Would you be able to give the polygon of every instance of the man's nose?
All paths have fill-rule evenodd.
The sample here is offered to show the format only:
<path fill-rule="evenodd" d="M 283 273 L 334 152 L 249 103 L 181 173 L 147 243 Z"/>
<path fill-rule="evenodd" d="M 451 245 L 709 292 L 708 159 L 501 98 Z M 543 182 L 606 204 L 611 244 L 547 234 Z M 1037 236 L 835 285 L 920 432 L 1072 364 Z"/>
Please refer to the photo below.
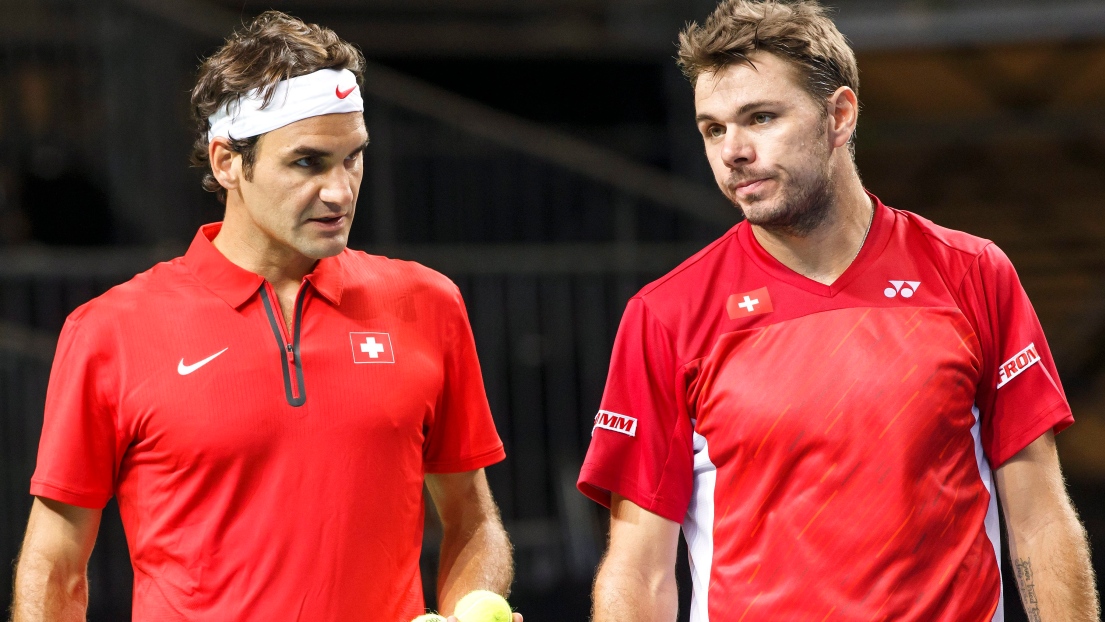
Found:
<path fill-rule="evenodd" d="M 747 133 L 731 127 L 727 129 L 723 142 L 721 156 L 723 161 L 728 167 L 733 168 L 748 165 L 756 160 L 756 152 L 753 143 Z"/>
<path fill-rule="evenodd" d="M 354 198 L 354 178 L 343 167 L 335 167 L 326 175 L 319 194 L 321 200 L 326 203 L 349 207 Z"/>

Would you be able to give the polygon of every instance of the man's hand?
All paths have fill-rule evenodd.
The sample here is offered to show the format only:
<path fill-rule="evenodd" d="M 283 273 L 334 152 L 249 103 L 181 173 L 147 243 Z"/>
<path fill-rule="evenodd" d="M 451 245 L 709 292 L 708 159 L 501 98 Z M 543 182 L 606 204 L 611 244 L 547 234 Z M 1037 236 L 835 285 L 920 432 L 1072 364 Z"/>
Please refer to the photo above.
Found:
<path fill-rule="evenodd" d="M 35 498 L 16 571 L 12 612 L 13 622 L 84 621 L 88 602 L 87 564 L 95 541 L 102 510 L 82 508 L 42 498 Z"/>
<path fill-rule="evenodd" d="M 443 532 L 437 588 L 439 610 L 444 613 L 452 611 L 457 601 L 472 590 L 483 589 L 507 595 L 513 579 L 512 548 L 493 499 L 483 469 L 468 472 L 426 475 L 426 484 L 442 522 Z M 516 614 L 516 622 L 521 617 Z"/>
<path fill-rule="evenodd" d="M 618 622 L 627 620 L 661 622 L 670 622 L 676 620 L 678 604 L 675 570 L 680 525 L 651 513 L 622 497 L 613 494 L 611 506 L 611 519 L 609 545 L 595 581 L 593 615 L 593 622 Z"/>
<path fill-rule="evenodd" d="M 996 471 L 996 484 L 1006 517 L 1010 551 L 1021 597 L 1031 622 L 1058 620 L 1073 622 L 1094 622 L 1099 620 L 1099 611 L 1086 533 L 1067 495 L 1055 447 L 1054 434 L 1050 430 L 1012 458 Z"/>

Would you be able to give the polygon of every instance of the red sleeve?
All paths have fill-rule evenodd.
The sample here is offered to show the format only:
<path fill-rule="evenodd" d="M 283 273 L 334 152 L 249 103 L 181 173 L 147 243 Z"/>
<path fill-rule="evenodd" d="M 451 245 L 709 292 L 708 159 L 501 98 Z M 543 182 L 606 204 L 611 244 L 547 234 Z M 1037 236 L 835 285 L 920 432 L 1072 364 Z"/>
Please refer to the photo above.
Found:
<path fill-rule="evenodd" d="M 669 331 L 653 316 L 639 297 L 630 300 L 618 331 L 600 410 L 595 419 L 591 441 L 578 482 L 580 492 L 608 507 L 612 491 L 655 514 L 676 522 L 682 522 L 690 501 L 693 485 L 693 464 L 692 427 L 686 404 L 674 341 Z"/>
<path fill-rule="evenodd" d="M 495 428 L 486 395 L 472 332 L 460 292 L 453 286 L 453 296 L 444 315 L 445 330 L 444 377 L 443 389 L 426 432 L 424 447 L 424 468 L 427 473 L 444 473 L 470 471 L 496 463 L 506 458 L 503 446 Z"/>
<path fill-rule="evenodd" d="M 31 494 L 82 507 L 102 508 L 112 496 L 120 459 L 128 444 L 117 432 L 115 415 L 118 392 L 117 353 L 109 336 L 70 318 L 62 329 L 52 367 L 48 388 L 36 470 L 31 481 Z"/>
<path fill-rule="evenodd" d="M 980 412 L 982 445 L 993 467 L 997 468 L 1048 430 L 1061 431 L 1074 422 L 1040 323 L 1011 263 L 1000 249 L 991 243 L 984 249 L 966 275 L 960 288 L 961 305 L 977 332 L 982 354 L 981 380 L 976 395 L 976 404 Z"/>

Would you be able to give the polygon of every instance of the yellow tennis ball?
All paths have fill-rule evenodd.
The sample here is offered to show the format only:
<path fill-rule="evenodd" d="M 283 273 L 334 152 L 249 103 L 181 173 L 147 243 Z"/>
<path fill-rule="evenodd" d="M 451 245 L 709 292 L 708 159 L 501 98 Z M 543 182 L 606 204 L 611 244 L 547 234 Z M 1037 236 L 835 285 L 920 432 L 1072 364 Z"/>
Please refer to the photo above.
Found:
<path fill-rule="evenodd" d="M 485 590 L 478 590 L 469 593 L 456 604 L 453 615 L 457 617 L 461 622 L 511 622 L 513 618 L 511 609 L 507 601 L 501 595 Z"/>
<path fill-rule="evenodd" d="M 446 622 L 446 618 L 438 614 L 432 613 L 428 613 L 419 616 L 415 618 L 412 622 Z"/>

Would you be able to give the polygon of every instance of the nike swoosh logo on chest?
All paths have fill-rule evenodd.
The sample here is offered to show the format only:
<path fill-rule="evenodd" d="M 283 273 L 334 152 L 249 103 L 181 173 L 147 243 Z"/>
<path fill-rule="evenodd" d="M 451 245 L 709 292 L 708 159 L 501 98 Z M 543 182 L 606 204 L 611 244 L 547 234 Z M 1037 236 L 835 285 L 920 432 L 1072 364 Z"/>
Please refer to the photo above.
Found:
<path fill-rule="evenodd" d="M 192 373 L 216 358 L 220 355 L 228 350 L 228 347 L 196 363 L 189 365 L 184 365 L 184 359 L 182 358 L 178 364 L 177 370 L 180 375 L 184 376 Z"/>

